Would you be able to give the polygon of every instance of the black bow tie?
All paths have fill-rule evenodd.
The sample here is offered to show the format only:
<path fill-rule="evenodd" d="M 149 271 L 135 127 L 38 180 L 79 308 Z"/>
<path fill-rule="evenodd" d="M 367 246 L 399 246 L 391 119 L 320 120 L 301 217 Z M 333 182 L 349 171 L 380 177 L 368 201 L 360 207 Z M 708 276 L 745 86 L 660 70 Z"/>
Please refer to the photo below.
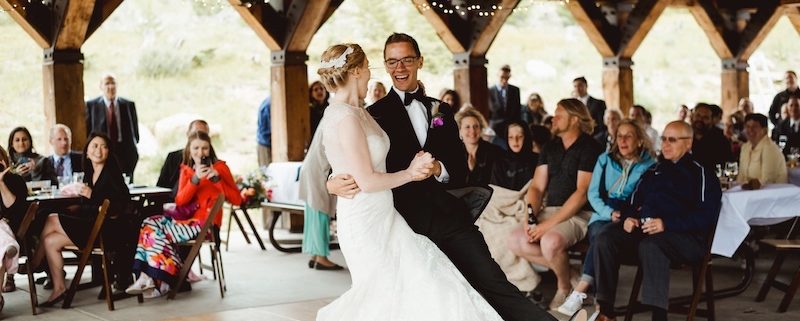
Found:
<path fill-rule="evenodd" d="M 405 93 L 403 104 L 406 106 L 410 105 L 413 100 L 418 100 L 416 101 L 422 102 L 423 94 L 422 95 L 422 90 L 417 90 L 416 92 L 412 93 Z"/>

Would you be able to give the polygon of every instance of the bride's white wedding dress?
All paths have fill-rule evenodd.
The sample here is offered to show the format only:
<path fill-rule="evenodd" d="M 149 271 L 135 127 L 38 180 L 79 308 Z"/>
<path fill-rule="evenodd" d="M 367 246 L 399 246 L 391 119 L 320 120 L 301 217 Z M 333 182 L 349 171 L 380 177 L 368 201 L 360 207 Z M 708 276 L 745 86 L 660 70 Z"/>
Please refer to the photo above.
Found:
<path fill-rule="evenodd" d="M 404 320 L 412 321 L 431 320 L 471 320 L 482 321 L 502 319 L 478 292 L 474 290 L 443 252 L 427 237 L 414 233 L 394 207 L 391 189 L 369 193 L 360 192 L 352 199 L 338 198 L 337 203 L 338 239 L 352 277 L 352 287 L 339 298 L 319 311 L 317 321 L 363 321 Z M 385 162 L 389 147 L 389 140 L 386 134 L 364 109 L 342 104 L 333 103 L 327 108 L 318 130 L 324 130 L 322 137 L 325 152 L 335 174 L 344 173 L 353 162 L 341 154 L 343 144 L 353 144 L 340 138 L 338 127 L 340 122 L 347 117 L 357 117 L 359 123 L 365 132 L 372 166 L 375 172 L 385 173 Z"/>

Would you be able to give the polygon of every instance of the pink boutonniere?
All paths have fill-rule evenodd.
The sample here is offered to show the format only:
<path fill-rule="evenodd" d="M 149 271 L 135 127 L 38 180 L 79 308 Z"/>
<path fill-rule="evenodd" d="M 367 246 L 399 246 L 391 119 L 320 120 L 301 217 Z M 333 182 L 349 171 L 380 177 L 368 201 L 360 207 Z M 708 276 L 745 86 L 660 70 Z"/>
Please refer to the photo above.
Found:
<path fill-rule="evenodd" d="M 440 112 L 439 111 L 439 104 L 435 102 L 434 101 L 431 111 L 433 115 L 431 121 L 430 128 L 435 128 L 440 127 L 444 125 L 444 114 Z"/>

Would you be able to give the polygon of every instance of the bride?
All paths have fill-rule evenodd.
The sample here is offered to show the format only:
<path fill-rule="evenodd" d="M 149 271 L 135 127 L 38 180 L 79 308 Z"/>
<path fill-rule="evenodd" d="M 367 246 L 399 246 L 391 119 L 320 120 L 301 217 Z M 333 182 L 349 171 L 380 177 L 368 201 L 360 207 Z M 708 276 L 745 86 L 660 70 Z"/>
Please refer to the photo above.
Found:
<path fill-rule="evenodd" d="M 365 53 L 358 44 L 339 44 L 329 48 L 323 53 L 321 67 L 318 72 L 325 87 L 335 94 L 317 130 L 322 130 L 322 144 L 334 174 L 345 173 L 351 174 L 362 191 L 351 199 L 337 198 L 338 239 L 352 276 L 352 288 L 336 300 L 319 311 L 317 317 L 318 321 L 393 320 L 502 320 L 487 302 L 475 291 L 438 247 L 425 236 L 415 234 L 394 208 L 391 189 L 413 181 L 423 180 L 430 176 L 434 158 L 427 152 L 419 152 L 406 170 L 386 174 L 385 160 L 389 149 L 389 138 L 363 107 L 362 101 L 366 97 L 370 71 Z"/>

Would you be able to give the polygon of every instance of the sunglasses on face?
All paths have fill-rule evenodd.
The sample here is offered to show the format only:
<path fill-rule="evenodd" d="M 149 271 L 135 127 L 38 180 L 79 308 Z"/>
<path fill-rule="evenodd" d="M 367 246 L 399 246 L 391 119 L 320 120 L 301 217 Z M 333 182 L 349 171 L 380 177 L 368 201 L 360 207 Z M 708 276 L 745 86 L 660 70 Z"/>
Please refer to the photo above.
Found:
<path fill-rule="evenodd" d="M 671 144 L 673 144 L 679 141 L 680 140 L 689 139 L 692 137 L 682 137 L 664 136 L 660 136 L 661 143 L 668 142 Z"/>

